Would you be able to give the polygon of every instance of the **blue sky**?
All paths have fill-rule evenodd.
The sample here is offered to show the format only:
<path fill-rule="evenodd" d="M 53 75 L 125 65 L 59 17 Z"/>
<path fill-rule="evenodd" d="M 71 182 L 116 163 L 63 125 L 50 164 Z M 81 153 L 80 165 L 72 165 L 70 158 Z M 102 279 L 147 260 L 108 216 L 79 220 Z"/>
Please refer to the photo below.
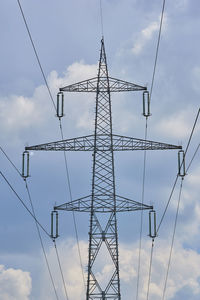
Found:
<path fill-rule="evenodd" d="M 17 2 L 8 0 L 0 3 L 1 68 L 0 87 L 0 123 L 1 145 L 17 167 L 21 170 L 21 155 L 26 145 L 32 145 L 59 140 L 60 136 L 58 121 L 31 46 Z M 167 0 L 166 5 L 151 107 L 152 114 L 148 124 L 148 139 L 181 145 L 185 148 L 199 106 L 200 86 L 200 65 L 199 46 L 200 6 L 198 0 Z M 99 0 L 51 1 L 21 1 L 21 2 L 36 47 L 54 99 L 59 88 L 68 84 L 92 77 L 96 75 L 99 56 L 101 33 Z M 1 239 L 0 256 L 0 299 L 32 300 L 55 299 L 33 219 L 28 214 L 2 178 L 0 182 L 1 192 L 0 232 Z M 105 44 L 110 76 L 145 85 L 150 89 L 162 5 L 162 1 L 132 0 L 102 0 Z M 200 176 L 199 155 L 198 153 L 184 181 L 177 231 L 165 299 L 177 300 L 200 299 L 200 257 L 199 234 L 200 225 L 199 184 Z M 29 186 L 37 218 L 50 231 L 50 213 L 54 204 L 61 204 L 69 200 L 69 190 L 67 185 L 63 153 L 31 153 Z M 177 151 L 147 152 L 147 162 L 145 192 L 145 203 L 154 205 L 159 222 L 166 205 L 177 171 Z M 120 248 L 120 260 L 122 299 L 135 299 L 138 256 L 140 212 L 119 215 L 118 220 Z M 71 212 L 59 212 L 60 236 L 57 242 L 67 286 L 70 300 L 85 299 Z M 179 181 L 156 242 L 149 299 L 162 300 L 162 295 L 180 183 Z M 112 102 L 114 132 L 123 135 L 144 138 L 145 119 L 142 115 L 142 95 L 137 93 L 113 95 Z M 95 95 L 65 94 L 65 116 L 63 120 L 64 137 L 69 138 L 93 133 Z M 118 194 L 140 201 L 142 192 L 143 153 L 115 153 L 116 182 Z M 91 153 L 67 153 L 73 199 L 89 194 L 92 168 Z M 151 242 L 148 236 L 148 215 L 145 211 L 143 232 L 141 277 L 139 293 L 141 300 L 146 299 L 147 277 L 150 255 Z M 1 170 L 25 202 L 30 207 L 23 180 L 18 175 L 1 152 Z M 89 215 L 76 214 L 82 257 L 85 271 L 87 265 L 88 229 Z M 51 241 L 42 233 L 46 250 L 60 299 L 65 299 L 53 245 Z M 199 121 L 187 155 L 186 166 L 190 160 L 199 142 Z M 99 267 L 99 279 L 103 280 L 109 272 L 110 262 L 102 258 Z"/>

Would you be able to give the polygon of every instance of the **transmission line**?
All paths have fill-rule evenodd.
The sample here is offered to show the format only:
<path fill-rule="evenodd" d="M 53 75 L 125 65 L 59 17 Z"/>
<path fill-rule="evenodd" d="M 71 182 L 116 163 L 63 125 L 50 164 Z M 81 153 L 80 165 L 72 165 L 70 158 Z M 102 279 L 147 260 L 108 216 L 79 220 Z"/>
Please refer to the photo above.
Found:
<path fill-rule="evenodd" d="M 163 0 L 162 10 L 160 24 L 158 38 L 156 50 L 155 60 L 154 65 L 152 79 L 150 93 L 150 100 L 151 102 L 152 93 L 154 85 L 155 75 L 158 57 L 159 48 L 160 44 L 161 33 L 163 21 L 165 6 L 165 0 Z M 175 188 L 177 183 L 178 177 L 178 173 L 177 175 L 174 182 L 169 198 L 163 214 L 162 216 L 159 224 L 156 231 L 156 234 L 158 234 L 158 232 L 165 216 L 167 210 L 173 194 Z M 149 292 L 151 277 L 151 272 L 153 257 L 154 241 L 152 241 L 151 256 L 150 260 L 149 273 L 148 283 L 147 292 L 147 300 L 148 300 L 149 296 Z M 186 154 L 192 138 L 194 130 L 195 129 L 198 118 L 199 117 L 200 109 L 199 109 L 193 126 L 188 142 L 185 153 L 186 156 Z M 199 144 L 187 169 L 187 172 L 190 167 L 193 160 L 200 146 L 200 144 Z"/>
<path fill-rule="evenodd" d="M 26 28 L 32 45 L 37 61 L 40 69 L 46 86 L 50 97 L 55 110 L 56 110 L 56 106 L 48 84 L 45 74 L 40 61 L 39 56 L 36 49 L 35 45 L 33 41 L 32 36 L 27 23 L 24 12 L 23 11 L 20 1 L 21 0 L 17 0 L 19 6 L 24 22 Z"/>
<path fill-rule="evenodd" d="M 148 277 L 147 292 L 147 300 L 149 299 L 149 295 L 150 285 L 151 278 L 152 264 L 153 260 L 154 244 L 154 239 L 152 239 L 152 243 L 151 250 L 150 259 L 149 270 Z"/>
<path fill-rule="evenodd" d="M 37 223 L 38 222 L 35 222 L 39 238 L 43 253 L 47 267 L 50 278 L 53 288 L 55 295 L 57 300 L 59 299 L 58 296 L 55 285 L 54 281 L 50 267 L 47 256 L 44 246 L 42 238 L 39 227 Z M 28 195 L 32 210 L 34 216 L 35 216 L 35 212 L 31 196 L 27 182 L 26 177 L 25 179 L 25 183 Z"/>
<path fill-rule="evenodd" d="M 48 237 L 50 237 L 49 233 L 46 230 L 41 224 L 35 217 L 33 213 L 31 212 L 22 199 L 15 190 L 6 177 L 3 173 L 4 172 L 0 171 L 0 174 L 4 180 L 8 185 L 13 192 L 24 207 L 35 221 L 38 225 L 45 233 Z"/>
<path fill-rule="evenodd" d="M 170 202 L 176 185 L 178 178 L 178 174 L 177 174 L 169 197 L 168 201 L 163 214 L 161 218 L 160 222 L 157 228 L 157 234 L 159 230 L 164 218 Z M 185 152 L 185 158 L 188 151 L 188 149 L 190 145 L 194 132 L 199 116 L 200 112 L 200 108 L 199 108 L 193 125 L 188 141 Z"/>
<path fill-rule="evenodd" d="M 143 210 L 141 210 L 140 223 L 140 232 L 139 245 L 138 262 L 137 278 L 136 295 L 136 300 L 138 300 L 139 292 L 140 275 L 141 259 L 141 255 L 142 241 L 143 223 Z M 143 173 L 142 188 L 142 206 L 144 202 L 145 189 L 145 185 L 146 169 L 146 148 L 144 151 L 143 169 Z M 148 122 L 148 117 L 146 117 L 145 132 L 145 141 L 147 140 L 147 136 Z"/>
<path fill-rule="evenodd" d="M 158 57 L 160 42 L 162 27 L 164 14 L 165 4 L 165 0 L 163 0 L 163 2 L 161 16 L 157 44 L 155 58 L 153 70 L 151 85 L 150 92 L 150 102 L 154 85 L 155 75 Z M 139 252 L 139 256 L 138 261 L 139 259 L 138 266 L 138 270 L 137 285 L 136 296 L 136 300 L 138 300 L 139 289 L 140 273 L 141 250 L 141 242 L 143 226 L 143 211 L 141 211 L 141 216 L 140 233 Z M 150 283 L 151 274 L 151 270 L 153 255 L 154 239 L 152 239 L 151 256 L 150 261 L 149 272 L 149 276 L 147 290 L 147 300 L 148 300 Z M 143 175 L 142 194 L 142 204 L 144 200 L 145 176 L 146 172 L 146 151 L 145 149 L 144 156 L 144 160 Z M 147 139 L 147 131 L 148 123 L 148 119 L 146 116 L 145 139 Z"/>
<path fill-rule="evenodd" d="M 8 180 L 2 172 L 0 170 L 0 173 L 3 178 L 19 200 L 25 208 L 35 221 L 39 237 L 43 252 L 47 266 L 48 270 L 50 276 L 54 291 L 55 295 L 57 300 L 59 300 L 55 286 L 51 271 L 50 272 L 50 267 L 48 262 L 46 254 L 42 240 L 40 232 L 39 227 L 45 232 L 48 237 L 50 237 L 50 236 L 46 230 L 44 228 L 38 221 L 36 218 L 34 210 L 30 196 L 29 189 L 28 191 L 28 186 L 26 185 L 29 197 L 29 198 L 33 212 L 30 211 L 24 202 L 17 193 Z"/>
<path fill-rule="evenodd" d="M 38 224 L 37 220 L 36 222 L 36 217 L 34 208 L 30 192 L 26 178 L 23 178 L 20 172 L 13 162 L 11 160 L 3 149 L 4 148 L 0 147 L 1 150 L 11 164 L 20 176 L 20 177 L 24 179 L 25 185 L 27 192 L 33 215 L 34 215 L 35 219 L 35 222 L 39 238 L 41 245 L 42 250 L 45 258 L 45 260 L 49 274 L 53 287 L 55 295 L 57 300 L 59 300 L 58 295 L 56 290 L 55 285 L 49 263 L 47 257 L 42 238 Z M 58 254 L 58 253 L 56 250 L 57 258 L 62 278 L 63 280 L 63 273 L 61 268 L 60 261 Z M 65 285 L 63 281 L 63 283 L 64 287 L 67 300 L 68 300 L 68 298 Z M 51 239 L 54 242 L 50 235 L 48 235 Z"/>
<path fill-rule="evenodd" d="M 186 174 L 190 168 L 195 157 L 200 147 L 200 145 L 199 143 L 195 151 L 193 156 L 192 157 L 192 158 L 189 163 L 187 168 L 186 169 Z"/>
<path fill-rule="evenodd" d="M 170 194 L 168 201 L 162 216 L 159 224 L 156 231 L 156 235 L 157 235 L 159 231 L 165 216 L 171 200 L 173 194 L 178 180 L 178 174 L 177 174 L 171 191 Z M 187 153 L 193 136 L 199 116 L 200 112 L 200 108 L 199 108 L 193 125 L 188 141 L 185 152 L 185 157 Z M 198 150 L 200 146 L 200 144 L 199 144 L 188 166 L 186 171 L 188 171 L 194 158 L 195 157 Z M 148 300 L 149 288 L 151 277 L 151 272 L 149 272 L 149 278 L 148 287 L 147 300 Z M 182 182 L 181 185 L 180 193 L 179 196 L 181 194 L 182 186 Z M 150 265 L 151 268 L 152 263 L 152 259 Z M 177 210 L 179 210 L 179 203 L 178 206 Z M 178 218 L 178 211 L 177 214 L 176 218 Z M 177 221 L 178 220 L 175 220 L 175 224 Z M 175 233 L 174 234 L 175 236 Z M 172 247 L 173 249 L 173 246 Z"/>
<path fill-rule="evenodd" d="M 26 28 L 32 45 L 35 55 L 37 59 L 38 64 L 45 82 L 48 92 L 52 102 L 53 106 L 56 112 L 56 106 L 49 86 L 44 72 L 35 46 L 33 41 L 31 33 L 29 29 L 28 24 L 26 20 L 25 15 L 23 11 L 22 7 L 19 0 L 17 0 Z M 85 288 L 85 282 L 83 272 L 83 267 L 81 255 L 79 242 L 77 228 L 75 216 L 74 211 L 73 213 L 73 220 L 76 234 L 76 238 L 78 250 L 78 252 L 80 263 L 82 273 L 83 277 L 83 284 Z M 68 184 L 69 186 L 69 191 L 71 190 L 69 177 L 69 173 L 67 161 L 65 152 L 64 151 L 65 162 L 67 177 Z M 59 117 L 60 127 L 60 128 L 62 139 L 64 139 L 63 137 L 63 133 L 61 120 Z"/>
<path fill-rule="evenodd" d="M 190 135 L 187 145 L 185 152 L 185 156 L 187 152 L 190 144 L 191 142 L 192 137 L 197 123 L 199 116 L 200 112 L 200 108 L 199 108 L 194 122 Z"/>
<path fill-rule="evenodd" d="M 0 145 L 0 149 L 7 159 L 11 164 L 20 176 L 22 177 L 22 176 L 19 170 L 11 160 L 1 146 Z"/>
<path fill-rule="evenodd" d="M 150 93 L 150 99 L 151 101 L 152 94 L 154 83 L 156 69 L 158 57 L 158 55 L 160 43 L 161 34 L 163 21 L 164 14 L 165 4 L 165 0 L 163 0 L 162 10 L 160 24 L 158 38 L 156 50 L 156 52 L 154 64 L 152 78 Z"/>
<path fill-rule="evenodd" d="M 61 274 L 64 288 L 66 299 L 69 300 L 67 291 L 66 287 L 66 283 L 65 282 L 63 273 L 60 260 L 57 247 L 55 239 L 53 241 L 56 253 L 57 259 L 58 261 Z"/>
<path fill-rule="evenodd" d="M 176 230 L 178 218 L 179 209 L 180 205 L 181 196 L 183 184 L 183 179 L 184 179 L 182 176 L 180 188 L 178 201 L 176 214 L 174 226 L 172 240 L 171 245 L 169 258 L 168 263 L 166 275 L 164 286 L 162 298 L 162 300 L 164 300 L 166 291 L 167 283 L 169 272 L 170 265 L 171 263 L 172 253 L 175 237 Z"/>
<path fill-rule="evenodd" d="M 84 275 L 83 270 L 83 265 L 81 255 L 79 239 L 78 234 L 77 226 L 76 222 L 75 213 L 76 212 L 72 211 L 73 221 L 75 232 L 75 233 L 77 244 L 79 258 L 81 269 L 83 284 L 86 293 L 86 288 Z M 67 178 L 68 185 L 70 198 L 71 202 L 73 200 L 72 197 L 71 183 L 70 180 L 69 172 L 67 160 L 66 153 L 67 152 L 63 151 L 64 156 L 65 166 Z M 64 139 L 63 130 L 61 121 L 59 118 L 60 125 L 61 137 L 63 141 Z"/>

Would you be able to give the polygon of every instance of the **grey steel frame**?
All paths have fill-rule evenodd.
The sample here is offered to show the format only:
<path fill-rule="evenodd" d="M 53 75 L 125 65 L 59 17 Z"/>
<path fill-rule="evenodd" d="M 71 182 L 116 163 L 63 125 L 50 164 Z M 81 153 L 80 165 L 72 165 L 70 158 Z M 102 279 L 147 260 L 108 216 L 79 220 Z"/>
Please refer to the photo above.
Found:
<path fill-rule="evenodd" d="M 90 135 L 76 138 L 53 142 L 34 146 L 26 147 L 26 150 L 65 151 L 93 151 L 93 164 L 92 187 L 91 195 L 54 207 L 55 210 L 60 210 L 86 212 L 90 213 L 89 249 L 88 260 L 88 271 L 86 300 L 93 299 L 110 299 L 117 300 L 121 299 L 119 269 L 118 236 L 116 212 L 121 212 L 152 209 L 153 207 L 129 199 L 116 194 L 115 187 L 114 156 L 114 151 L 151 150 L 182 149 L 181 147 L 169 144 L 127 137 L 113 134 L 112 129 L 111 98 L 111 92 L 136 91 L 145 91 L 146 87 L 141 86 L 121 80 L 109 77 L 108 73 L 104 43 L 103 37 L 101 43 L 101 48 L 99 65 L 97 77 L 67 86 L 60 89 L 63 92 L 96 92 L 95 127 L 94 135 Z M 113 263 L 113 272 L 106 286 L 102 287 L 94 272 L 94 265 L 103 243 L 105 244 Z"/>

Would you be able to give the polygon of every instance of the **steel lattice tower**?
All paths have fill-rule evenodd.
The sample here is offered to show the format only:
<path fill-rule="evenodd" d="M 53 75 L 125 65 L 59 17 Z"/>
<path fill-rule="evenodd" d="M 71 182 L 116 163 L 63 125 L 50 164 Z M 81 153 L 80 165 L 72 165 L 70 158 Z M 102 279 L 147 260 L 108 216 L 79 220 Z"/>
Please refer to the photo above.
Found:
<path fill-rule="evenodd" d="M 152 209 L 152 207 L 129 199 L 116 194 L 115 185 L 114 158 L 114 151 L 137 150 L 154 150 L 181 149 L 181 147 L 173 145 L 134 138 L 117 135 L 112 133 L 111 92 L 140 91 L 146 90 L 146 87 L 109 77 L 108 73 L 104 41 L 102 37 L 98 73 L 97 77 L 80 82 L 61 88 L 59 92 L 96 92 L 95 127 L 94 135 L 90 135 L 86 136 L 27 147 L 26 150 L 65 151 L 92 151 L 93 155 L 93 165 L 92 186 L 91 195 L 54 207 L 55 210 L 60 210 L 86 212 L 90 213 L 89 249 L 88 260 L 88 272 L 86 300 L 93 299 L 111 299 L 116 300 L 121 299 L 120 288 L 119 264 L 117 221 L 116 216 L 117 212 L 123 212 L 139 210 Z M 113 271 L 106 285 L 104 288 L 97 278 L 95 272 L 95 264 L 103 244 L 105 245 L 113 264 Z"/>

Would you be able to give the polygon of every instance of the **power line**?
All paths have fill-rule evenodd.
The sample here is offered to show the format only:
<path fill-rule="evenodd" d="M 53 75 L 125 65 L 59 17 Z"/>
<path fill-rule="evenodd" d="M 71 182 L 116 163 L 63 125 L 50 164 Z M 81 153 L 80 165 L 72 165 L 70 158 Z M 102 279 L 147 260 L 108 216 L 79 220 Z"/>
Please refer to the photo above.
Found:
<path fill-rule="evenodd" d="M 21 178 L 22 176 L 19 170 L 11 160 L 1 146 L 0 145 L 0 149 L 7 159 L 11 164 L 20 176 Z"/>
<path fill-rule="evenodd" d="M 0 173 L 0 174 L 8 185 L 13 192 L 24 207 L 35 221 L 38 225 L 45 233 L 48 237 L 50 237 L 49 233 L 46 230 L 36 218 L 34 215 L 29 209 L 21 198 L 10 183 L 6 177 L 2 172 L 1 170 Z"/>
<path fill-rule="evenodd" d="M 51 271 L 50 267 L 46 253 L 43 242 L 40 231 L 39 227 L 37 223 L 38 222 L 35 222 L 39 238 L 43 253 L 47 267 L 50 278 L 53 288 L 55 295 L 57 300 L 59 299 L 58 296 L 55 285 L 53 277 Z M 31 196 L 27 182 L 26 178 L 25 180 L 25 183 L 28 195 L 32 210 L 34 216 L 35 216 L 35 212 Z"/>
<path fill-rule="evenodd" d="M 62 280 L 64 288 L 66 299 L 69 300 L 67 291 L 66 287 L 66 283 L 65 282 L 63 273 L 60 260 L 57 247 L 55 239 L 53 240 L 56 253 L 57 258 L 59 265 L 60 272 L 62 277 Z"/>
<path fill-rule="evenodd" d="M 45 74 L 40 61 L 36 48 L 32 38 L 32 36 L 27 23 L 23 10 L 21 4 L 19 0 L 17 0 L 19 6 L 24 22 L 26 28 L 32 45 L 37 61 L 42 74 L 44 80 L 50 97 L 55 110 L 56 112 L 56 106 L 54 102 L 53 97 L 52 95 L 47 81 L 46 78 Z"/>
<path fill-rule="evenodd" d="M 36 48 L 33 41 L 31 33 L 29 29 L 28 24 L 25 17 L 22 7 L 19 0 L 17 0 L 17 1 L 19 5 L 22 16 L 28 33 L 31 43 L 41 71 L 47 88 L 53 105 L 55 110 L 56 111 L 57 111 L 55 103 L 48 84 L 39 58 Z M 83 269 L 79 243 L 78 236 L 76 221 L 74 213 L 73 214 L 73 221 L 75 225 L 76 239 L 78 244 L 77 244 L 79 256 L 80 257 L 82 273 L 83 275 Z M 64 153 L 66 170 L 67 174 L 67 178 L 69 178 L 69 174 L 67 161 L 65 151 Z M 61 134 L 63 140 L 63 135 L 61 119 L 59 118 Z M 83 276 L 83 280 L 84 286 L 85 288 L 84 278 Z M 68 184 L 71 184 L 70 183 L 70 181 L 68 179 Z M 69 186 L 69 190 L 71 190 L 71 189 L 70 185 Z"/>
<path fill-rule="evenodd" d="M 192 157 L 192 158 L 189 163 L 187 168 L 186 169 L 186 174 L 190 168 L 195 157 L 200 147 L 200 145 L 199 143 L 195 151 L 193 156 Z"/>
<path fill-rule="evenodd" d="M 179 209 L 180 205 L 181 196 L 183 184 L 183 181 L 184 177 L 183 179 L 182 177 L 181 182 L 180 188 L 178 201 L 176 214 L 175 219 L 173 234 L 172 239 L 171 245 L 169 258 L 168 263 L 166 275 L 164 287 L 163 291 L 162 300 L 164 300 L 166 291 L 167 283 L 169 272 L 170 265 L 171 263 L 172 253 L 175 237 L 176 230 L 178 218 Z"/>
<path fill-rule="evenodd" d="M 159 230 L 164 218 L 170 202 L 176 185 L 177 183 L 178 178 L 178 174 L 177 174 L 169 197 L 168 201 L 162 216 L 159 224 L 157 228 L 157 234 Z M 200 108 L 199 108 L 193 125 L 188 141 L 185 152 L 185 158 L 186 156 L 186 155 L 188 151 L 190 145 L 196 126 L 199 116 L 200 112 Z"/>
<path fill-rule="evenodd" d="M 153 260 L 154 244 L 154 239 L 152 239 L 151 253 L 150 256 L 149 272 L 148 277 L 147 292 L 147 300 L 149 299 L 150 283 L 151 279 L 152 265 Z"/>
<path fill-rule="evenodd" d="M 161 33 L 163 21 L 164 14 L 165 4 L 165 0 L 163 0 L 162 10 L 160 24 L 158 38 L 156 50 L 155 60 L 154 65 L 152 79 L 150 93 L 150 99 L 151 101 L 152 94 L 154 83 L 156 69 L 158 57 L 159 48 L 160 44 Z"/>
<path fill-rule="evenodd" d="M 187 145 L 185 152 L 185 156 L 187 152 L 190 144 L 191 142 L 192 137 L 197 123 L 199 116 L 200 112 L 200 108 L 199 108 L 194 122 L 190 135 Z"/>
<path fill-rule="evenodd" d="M 151 102 L 152 93 L 154 85 L 155 75 L 158 57 L 160 42 L 162 27 L 164 14 L 165 4 L 165 0 L 163 0 L 162 10 L 160 22 L 158 38 L 156 50 L 154 65 L 153 70 L 151 85 L 150 92 L 150 100 Z M 141 211 L 140 239 L 139 248 L 139 257 L 138 270 L 137 289 L 136 296 L 136 300 L 138 300 L 139 286 L 139 276 L 140 269 L 141 243 L 143 216 L 143 211 Z M 153 257 L 154 243 L 154 239 L 152 239 L 152 243 L 150 259 L 149 271 L 147 289 L 147 300 L 148 300 L 149 296 L 150 283 L 151 277 L 151 273 Z M 143 179 L 143 184 L 142 197 L 142 201 L 144 201 L 144 191 L 146 163 L 146 149 L 144 155 L 144 160 Z M 146 118 L 146 122 L 145 139 L 147 139 L 147 128 L 148 118 Z"/>
<path fill-rule="evenodd" d="M 160 227 L 163 221 L 167 211 L 169 205 L 173 194 L 174 192 L 174 190 L 176 186 L 178 179 L 179 176 L 178 175 L 177 173 L 176 178 L 173 185 L 168 201 L 162 216 L 159 224 L 157 228 L 156 234 L 157 232 L 157 235 L 160 229 Z"/>
<path fill-rule="evenodd" d="M 159 231 L 162 223 L 166 214 L 167 210 L 169 205 L 177 183 L 179 175 L 177 173 L 171 192 L 168 201 L 162 216 L 159 224 L 156 231 L 156 233 L 157 235 Z M 200 112 L 200 108 L 199 108 L 193 125 L 188 141 L 186 148 L 185 155 L 185 157 L 187 153 L 193 136 L 199 116 Z M 199 144 L 188 166 L 186 172 L 190 167 L 192 162 L 200 146 L 200 144 Z M 147 300 L 148 300 L 149 290 L 150 283 L 151 277 L 151 273 L 149 270 L 149 278 L 148 287 Z M 181 187 L 179 195 L 179 198 L 181 193 L 182 188 L 182 184 L 181 182 Z M 178 211 L 177 214 L 176 219 L 178 218 Z M 152 263 L 152 259 L 150 265 L 151 268 Z M 179 203 L 178 206 L 177 211 L 179 208 Z M 177 220 L 175 220 L 175 225 L 177 221 Z M 174 234 L 175 236 L 175 231 Z M 180 203 L 180 200 L 179 201 Z M 175 226 L 176 228 L 176 225 Z M 173 249 L 173 246 L 172 247 Z"/>
<path fill-rule="evenodd" d="M 83 270 L 83 265 L 81 255 L 79 239 L 78 234 L 77 226 L 76 222 L 75 213 L 76 212 L 72 211 L 73 221 L 75 232 L 75 233 L 77 244 L 79 259 L 80 264 L 81 268 L 82 277 L 84 289 L 86 290 L 85 280 Z M 63 151 L 64 156 L 65 166 L 67 178 L 68 186 L 69 190 L 70 200 L 72 201 L 73 198 L 72 197 L 71 183 L 70 180 L 69 172 L 67 160 L 66 153 L 67 152 Z M 63 130 L 61 120 L 59 120 L 60 121 L 60 125 L 61 137 L 63 141 L 64 139 Z"/>
<path fill-rule="evenodd" d="M 47 257 L 42 238 L 39 227 L 37 222 L 35 221 L 36 226 L 40 242 L 43 253 L 47 267 L 49 274 L 53 287 L 55 295 L 57 300 L 59 300 L 55 285 L 54 281 L 50 267 Z M 30 192 L 26 178 L 23 178 L 20 172 L 13 162 L 11 160 L 1 146 L 0 148 L 1 150 L 7 159 L 11 164 L 20 176 L 20 177 L 24 179 L 25 185 L 27 192 L 33 215 L 34 215 L 35 219 L 36 219 L 35 211 L 34 208 Z M 63 279 L 62 270 L 60 264 L 60 260 L 58 254 L 58 253 L 56 250 L 57 258 L 59 263 L 60 271 Z M 65 292 L 67 296 L 65 285 L 64 283 Z M 51 236 L 49 234 L 49 236 L 51 239 L 52 240 Z M 68 296 L 65 297 L 68 299 Z"/>
<path fill-rule="evenodd" d="M 143 224 L 143 210 L 141 210 L 140 225 L 140 233 L 139 246 L 138 263 L 137 278 L 136 295 L 136 300 L 138 300 L 139 292 L 140 275 L 141 257 L 142 240 Z M 146 148 L 144 151 L 143 172 L 143 176 L 142 187 L 142 206 L 144 202 L 145 189 L 145 185 L 146 169 Z M 148 122 L 148 117 L 146 117 L 145 130 L 145 141 L 147 140 L 147 136 Z"/>

